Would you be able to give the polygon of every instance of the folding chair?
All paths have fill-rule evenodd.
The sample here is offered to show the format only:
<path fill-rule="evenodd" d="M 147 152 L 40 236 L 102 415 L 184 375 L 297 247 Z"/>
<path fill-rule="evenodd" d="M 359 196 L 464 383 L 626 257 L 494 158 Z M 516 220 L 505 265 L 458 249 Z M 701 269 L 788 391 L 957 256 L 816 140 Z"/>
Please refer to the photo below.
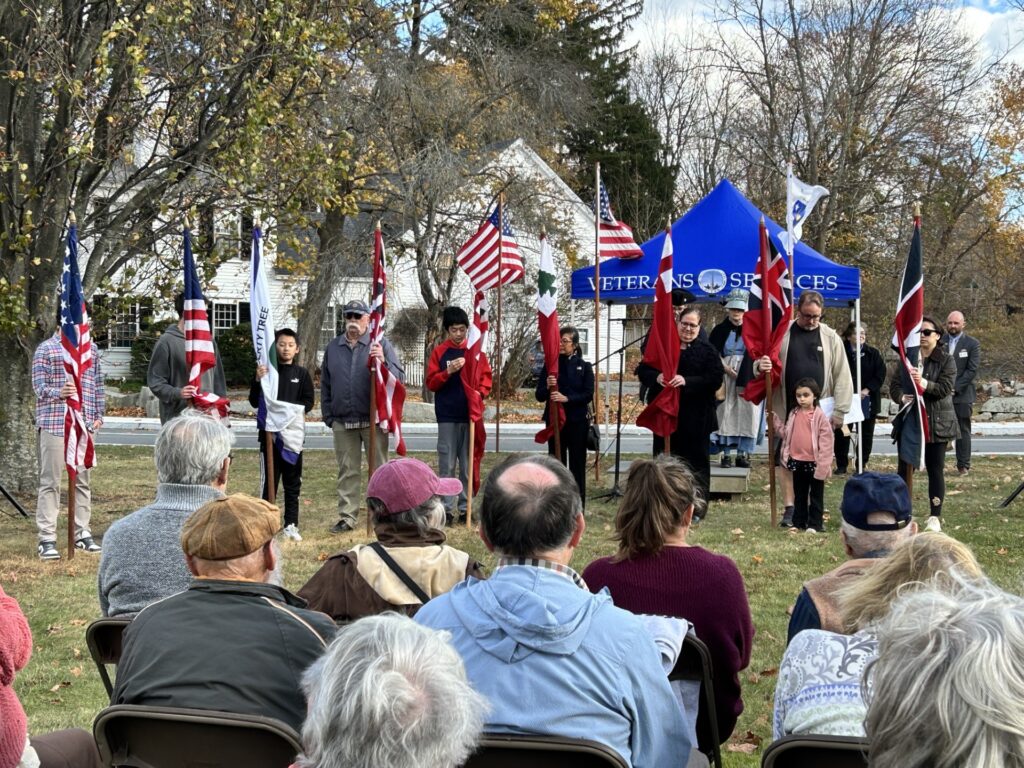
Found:
<path fill-rule="evenodd" d="M 722 760 L 720 748 L 720 739 L 714 693 L 712 660 L 707 646 L 692 633 L 687 633 L 678 659 L 675 666 L 669 675 L 669 680 L 699 681 L 701 691 L 696 730 L 699 750 L 704 753 L 715 768 L 722 768 Z"/>
<path fill-rule="evenodd" d="M 866 768 L 868 764 L 868 742 L 865 738 L 821 735 L 791 735 L 775 741 L 766 748 L 762 756 L 762 768 Z"/>
<path fill-rule="evenodd" d="M 112 665 L 115 669 L 121 657 L 123 646 L 122 642 L 124 629 L 131 623 L 131 618 L 101 618 L 94 621 L 86 628 L 86 641 L 92 658 L 96 665 L 109 698 L 114 687 L 106 665 Z"/>
<path fill-rule="evenodd" d="M 629 764 L 614 750 L 603 744 L 591 740 L 539 735 L 510 735 L 484 734 L 475 752 L 461 768 L 521 768 L 525 765 L 535 768 L 629 768 Z"/>
<path fill-rule="evenodd" d="M 104 764 L 118 768 L 205 768 L 211 766 L 244 766 L 248 768 L 287 768 L 301 749 L 299 735 L 289 726 L 272 718 L 204 710 L 130 705 L 114 705 L 101 711 L 94 722 L 93 731 Z"/>

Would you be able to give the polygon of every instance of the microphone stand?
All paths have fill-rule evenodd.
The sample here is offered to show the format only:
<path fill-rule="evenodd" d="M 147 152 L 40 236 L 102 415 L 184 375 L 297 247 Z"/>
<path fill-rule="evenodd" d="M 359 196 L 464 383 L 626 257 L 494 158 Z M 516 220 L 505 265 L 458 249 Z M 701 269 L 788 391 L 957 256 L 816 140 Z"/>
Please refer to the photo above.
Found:
<path fill-rule="evenodd" d="M 646 336 L 642 336 L 632 342 L 625 344 L 617 350 L 610 352 L 608 356 L 619 354 L 618 402 L 616 420 L 615 457 L 613 486 L 607 491 L 593 497 L 596 501 L 602 499 L 606 501 L 622 497 L 623 493 L 619 486 L 621 454 L 622 418 L 624 367 L 625 351 L 631 347 L 643 341 Z M 619 319 L 623 324 L 624 329 L 628 318 Z"/>

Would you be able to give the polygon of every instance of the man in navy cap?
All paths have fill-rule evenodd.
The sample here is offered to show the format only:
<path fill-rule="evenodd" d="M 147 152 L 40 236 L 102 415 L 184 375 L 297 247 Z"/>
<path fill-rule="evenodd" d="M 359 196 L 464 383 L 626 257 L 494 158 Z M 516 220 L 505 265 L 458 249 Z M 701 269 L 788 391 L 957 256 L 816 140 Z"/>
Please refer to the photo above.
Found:
<path fill-rule="evenodd" d="M 339 519 L 331 529 L 336 534 L 355 529 L 359 505 L 362 450 L 370 451 L 370 380 L 369 358 L 376 359 L 404 384 L 405 375 L 393 348 L 385 338 L 380 344 L 370 344 L 368 329 L 370 309 L 364 301 L 352 300 L 343 306 L 344 332 L 329 343 L 324 352 L 321 370 L 321 408 L 324 423 L 332 429 L 334 448 L 338 465 L 337 489 L 339 498 Z M 377 430 L 373 466 L 378 467 L 387 462 L 388 434 L 374 425 Z"/>
<path fill-rule="evenodd" d="M 913 521 L 910 495 L 902 478 L 895 474 L 865 472 L 849 479 L 844 488 L 841 510 L 842 517 L 841 534 L 848 560 L 833 571 L 805 583 L 794 607 L 789 625 L 787 643 L 803 629 L 821 629 L 844 634 L 835 595 L 840 588 L 859 576 L 888 554 L 899 541 L 917 533 L 917 523 Z"/>

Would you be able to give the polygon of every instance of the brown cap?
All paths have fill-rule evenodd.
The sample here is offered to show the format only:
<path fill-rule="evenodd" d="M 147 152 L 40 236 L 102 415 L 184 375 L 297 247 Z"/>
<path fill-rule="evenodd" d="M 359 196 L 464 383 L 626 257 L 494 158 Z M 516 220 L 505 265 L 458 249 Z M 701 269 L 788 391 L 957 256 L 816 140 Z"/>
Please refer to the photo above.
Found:
<path fill-rule="evenodd" d="M 181 533 L 181 546 L 186 555 L 206 560 L 218 561 L 238 558 L 255 551 L 271 540 L 281 528 L 279 510 L 268 502 L 243 494 L 234 494 L 207 503 L 190 515 L 183 525 Z"/>

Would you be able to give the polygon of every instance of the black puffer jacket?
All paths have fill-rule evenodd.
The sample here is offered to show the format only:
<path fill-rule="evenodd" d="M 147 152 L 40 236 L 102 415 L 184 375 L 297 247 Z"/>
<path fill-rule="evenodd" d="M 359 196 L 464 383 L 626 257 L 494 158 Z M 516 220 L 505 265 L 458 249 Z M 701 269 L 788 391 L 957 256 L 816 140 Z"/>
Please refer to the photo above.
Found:
<path fill-rule="evenodd" d="M 569 399 L 563 406 L 567 422 L 578 423 L 588 421 L 588 409 L 594 395 L 594 374 L 592 365 L 584 359 L 578 351 L 571 355 L 559 354 L 558 390 Z M 538 377 L 535 394 L 537 401 L 548 402 L 549 396 L 546 373 L 542 372 Z M 545 422 L 548 417 L 548 411 L 545 407 Z"/>
<path fill-rule="evenodd" d="M 945 348 L 939 345 L 923 360 L 922 375 L 927 383 L 923 397 L 925 401 L 930 433 L 929 443 L 947 442 L 960 438 L 960 433 L 952 401 L 952 394 L 956 376 L 956 367 L 954 359 L 949 355 Z M 890 398 L 897 403 L 901 403 L 903 391 L 899 362 L 891 377 L 889 390 Z"/>

